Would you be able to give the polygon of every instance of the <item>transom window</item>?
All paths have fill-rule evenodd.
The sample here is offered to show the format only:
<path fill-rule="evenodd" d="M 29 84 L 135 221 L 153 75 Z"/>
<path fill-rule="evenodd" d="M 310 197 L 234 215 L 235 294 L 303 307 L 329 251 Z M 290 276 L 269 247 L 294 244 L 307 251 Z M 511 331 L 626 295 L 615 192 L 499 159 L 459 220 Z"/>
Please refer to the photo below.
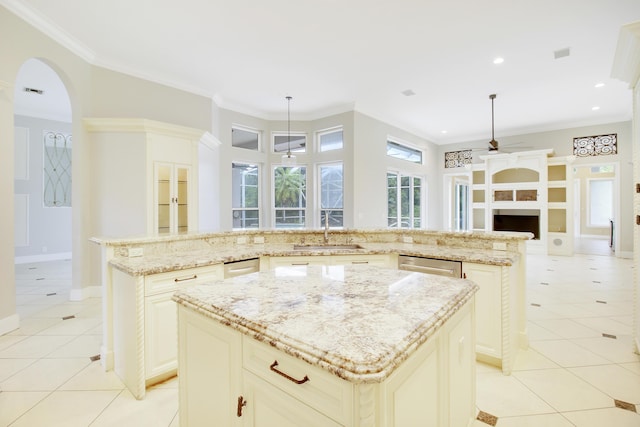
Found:
<path fill-rule="evenodd" d="M 421 228 L 423 219 L 422 216 L 422 196 L 423 178 L 416 176 L 403 175 L 398 172 L 387 172 L 387 179 L 388 209 L 388 226 L 392 228 Z"/>
<path fill-rule="evenodd" d="M 236 126 L 232 126 L 232 146 L 234 147 L 246 149 L 255 151 L 259 151 L 261 146 L 261 132 L 253 129 Z"/>
<path fill-rule="evenodd" d="M 342 149 L 343 147 L 343 131 L 341 127 L 340 129 L 336 129 L 321 131 L 317 132 L 317 139 L 320 152 Z"/>
<path fill-rule="evenodd" d="M 273 183 L 274 205 L 274 220 L 276 228 L 304 228 L 306 223 L 306 167 L 302 166 L 286 167 L 288 166 L 279 166 L 274 168 Z"/>
<path fill-rule="evenodd" d="M 233 229 L 258 228 L 260 224 L 259 211 L 259 195 L 260 191 L 259 182 L 259 168 L 257 165 L 238 163 L 232 163 L 232 205 Z"/>
<path fill-rule="evenodd" d="M 306 134 L 300 132 L 296 133 L 292 132 L 290 135 L 290 142 L 291 152 L 300 153 L 306 152 L 307 138 Z M 288 151 L 289 143 L 289 135 L 285 132 L 273 132 L 273 147 L 275 153 L 285 153 Z"/>
<path fill-rule="evenodd" d="M 422 164 L 423 158 L 423 152 L 420 150 L 398 142 L 391 140 L 387 140 L 387 154 L 388 156 L 408 161 L 413 163 Z"/>

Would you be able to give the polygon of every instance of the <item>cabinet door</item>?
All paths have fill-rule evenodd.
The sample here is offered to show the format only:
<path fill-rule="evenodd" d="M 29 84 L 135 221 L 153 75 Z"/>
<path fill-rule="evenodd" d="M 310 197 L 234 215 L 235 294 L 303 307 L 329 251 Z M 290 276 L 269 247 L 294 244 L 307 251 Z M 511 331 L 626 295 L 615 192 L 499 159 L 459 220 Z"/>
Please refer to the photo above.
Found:
<path fill-rule="evenodd" d="M 463 277 L 475 282 L 480 288 L 475 295 L 476 305 L 476 352 L 498 359 L 502 359 L 502 278 L 500 266 L 468 263 L 463 263 Z"/>
<path fill-rule="evenodd" d="M 173 203 L 172 188 L 171 189 L 172 171 L 172 167 L 168 164 L 156 164 L 155 169 L 156 195 L 155 199 L 156 205 L 156 230 L 160 233 L 167 233 L 171 231 L 171 211 Z"/>
<path fill-rule="evenodd" d="M 339 427 L 338 423 L 310 407 L 265 381 L 245 370 L 243 374 L 244 381 L 243 390 L 243 397 L 247 403 L 242 413 L 243 426 L 250 427 Z"/>
<path fill-rule="evenodd" d="M 178 306 L 179 326 L 179 414 L 181 426 L 197 427 L 224 426 L 242 426 L 242 418 L 237 416 L 238 399 L 241 395 L 242 379 L 242 340 L 239 332 L 218 323 L 182 306 Z"/>
<path fill-rule="evenodd" d="M 472 318 L 473 306 L 471 301 L 456 314 L 463 315 L 458 322 L 448 333 L 448 351 L 449 357 L 448 361 L 449 383 L 449 426 L 467 426 L 475 417 L 475 390 L 476 386 L 475 377 L 475 350 L 473 336 L 474 332 Z"/>
<path fill-rule="evenodd" d="M 190 174 L 190 166 L 168 163 L 156 163 L 154 168 L 155 172 L 155 215 L 156 229 L 158 233 L 168 233 L 185 232 L 189 230 L 190 215 L 189 210 L 189 203 L 191 195 Z"/>
<path fill-rule="evenodd" d="M 148 379 L 171 371 L 177 368 L 177 326 L 176 303 L 171 299 L 173 292 L 166 293 L 145 297 L 145 378 Z"/>

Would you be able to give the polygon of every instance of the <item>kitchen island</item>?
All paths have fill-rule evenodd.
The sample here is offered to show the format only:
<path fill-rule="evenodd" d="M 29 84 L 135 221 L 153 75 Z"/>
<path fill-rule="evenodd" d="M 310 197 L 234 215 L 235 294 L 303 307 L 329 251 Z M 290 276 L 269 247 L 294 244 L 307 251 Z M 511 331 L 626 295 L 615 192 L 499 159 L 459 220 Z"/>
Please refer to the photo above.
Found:
<path fill-rule="evenodd" d="M 407 426 L 411 425 L 464 426 L 471 424 L 475 414 L 475 338 L 474 295 L 479 287 L 470 281 L 364 265 L 343 266 L 289 266 L 195 286 L 178 291 L 173 298 L 178 304 L 180 415 L 181 425 L 204 425 Z"/>

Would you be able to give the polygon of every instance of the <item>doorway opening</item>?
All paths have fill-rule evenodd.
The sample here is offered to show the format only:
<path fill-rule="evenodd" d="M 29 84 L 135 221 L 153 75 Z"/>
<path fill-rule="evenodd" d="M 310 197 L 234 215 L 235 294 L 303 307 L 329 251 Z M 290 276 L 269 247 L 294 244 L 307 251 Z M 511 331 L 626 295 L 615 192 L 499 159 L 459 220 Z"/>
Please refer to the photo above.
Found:
<path fill-rule="evenodd" d="M 16 264 L 68 259 L 72 256 L 72 129 L 72 117 L 69 93 L 57 72 L 42 60 L 31 58 L 21 66 L 16 77 L 14 91 L 14 138 L 15 155 L 14 198 L 15 214 L 14 227 Z"/>
<path fill-rule="evenodd" d="M 574 234 L 574 252 L 579 254 L 606 255 L 612 256 L 616 253 L 617 235 L 616 225 L 619 208 L 617 165 L 613 163 L 603 163 L 575 166 L 574 173 L 574 216 L 573 220 Z"/>

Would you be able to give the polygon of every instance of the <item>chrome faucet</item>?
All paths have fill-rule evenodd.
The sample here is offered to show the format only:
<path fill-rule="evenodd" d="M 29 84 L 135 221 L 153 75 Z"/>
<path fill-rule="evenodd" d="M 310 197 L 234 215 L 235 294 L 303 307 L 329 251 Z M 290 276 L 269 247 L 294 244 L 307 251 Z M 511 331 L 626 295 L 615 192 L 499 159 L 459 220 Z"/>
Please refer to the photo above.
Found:
<path fill-rule="evenodd" d="M 328 244 L 329 238 L 329 211 L 325 211 L 325 217 L 324 236 L 324 243 L 327 244 Z"/>

